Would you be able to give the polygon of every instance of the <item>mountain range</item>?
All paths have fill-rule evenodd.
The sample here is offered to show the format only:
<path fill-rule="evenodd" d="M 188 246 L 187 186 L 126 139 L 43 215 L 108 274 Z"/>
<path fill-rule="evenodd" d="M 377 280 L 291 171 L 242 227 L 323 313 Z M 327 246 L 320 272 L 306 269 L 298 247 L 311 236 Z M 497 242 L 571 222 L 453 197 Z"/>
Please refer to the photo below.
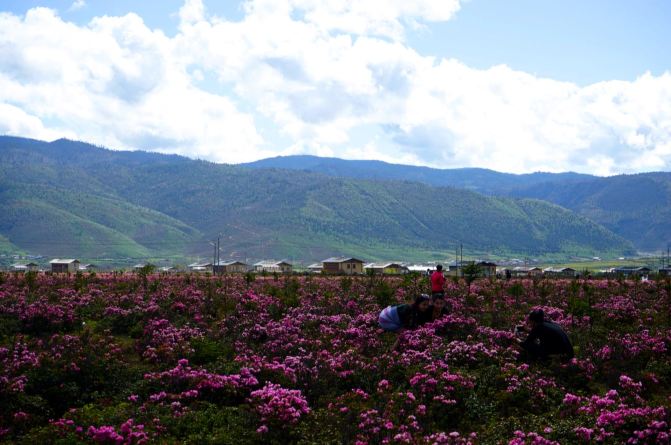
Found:
<path fill-rule="evenodd" d="M 270 158 L 243 165 L 250 168 L 263 169 L 273 168 L 302 170 L 341 177 L 393 180 L 402 178 L 434 186 L 448 186 L 466 189 L 493 196 L 540 199 L 565 207 L 602 225 L 617 234 L 631 241 L 640 252 L 652 252 L 665 250 L 671 239 L 671 172 L 658 172 L 602 177 L 576 173 L 550 173 L 512 174 L 477 168 L 439 169 L 393 164 L 377 161 L 347 160 L 300 155 Z"/>
<path fill-rule="evenodd" d="M 596 177 L 572 172 L 555 174 L 541 172 L 517 175 L 479 168 L 440 169 L 389 163 L 375 160 L 352 160 L 304 155 L 274 157 L 240 165 L 250 168 L 259 169 L 273 168 L 298 170 L 321 173 L 337 177 L 346 177 L 362 179 L 397 180 L 420 182 L 431 186 L 460 188 L 491 195 L 506 195 L 517 188 L 547 183 L 572 183 Z"/>
<path fill-rule="evenodd" d="M 439 170 L 366 161 L 322 160 L 311 157 L 276 158 L 246 165 L 223 165 L 171 155 L 134 151 L 115 151 L 85 143 L 61 139 L 51 142 L 5 136 L 0 139 L 0 252 L 20 252 L 60 257 L 152 259 L 156 258 L 179 259 L 212 256 L 210 241 L 221 235 L 222 257 L 247 260 L 271 257 L 312 261 L 339 254 L 356 256 L 366 260 L 400 259 L 427 260 L 450 258 L 460 243 L 468 256 L 525 256 L 548 257 L 628 255 L 663 238 L 667 228 L 651 219 L 650 206 L 658 205 L 660 222 L 669 211 L 669 173 L 623 176 L 619 184 L 607 182 L 615 178 L 601 178 L 573 173 L 512 175 L 481 169 Z M 617 203 L 609 202 L 610 193 L 625 193 Z M 667 187 L 653 192 L 649 187 Z"/>

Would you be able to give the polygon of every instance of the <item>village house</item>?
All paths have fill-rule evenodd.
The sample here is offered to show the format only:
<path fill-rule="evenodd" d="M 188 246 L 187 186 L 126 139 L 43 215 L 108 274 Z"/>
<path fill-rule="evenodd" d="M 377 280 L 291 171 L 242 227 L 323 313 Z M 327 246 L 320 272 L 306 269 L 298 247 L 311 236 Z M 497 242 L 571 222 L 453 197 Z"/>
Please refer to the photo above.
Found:
<path fill-rule="evenodd" d="M 658 272 L 660 276 L 669 277 L 671 277 L 671 265 L 669 265 L 665 267 L 659 269 L 659 272 Z"/>
<path fill-rule="evenodd" d="M 80 261 L 76 259 L 54 259 L 50 261 L 51 269 L 52 273 L 76 273 L 79 267 Z"/>
<path fill-rule="evenodd" d="M 447 269 L 447 270 L 444 271 L 444 275 L 446 276 L 459 277 L 463 276 L 462 269 L 461 265 L 456 264 L 454 265 L 449 265 Z"/>
<path fill-rule="evenodd" d="M 25 264 L 15 264 L 11 265 L 12 271 L 19 272 L 37 272 L 39 269 L 39 265 L 35 263 L 32 262 Z"/>
<path fill-rule="evenodd" d="M 307 267 L 308 272 L 316 274 L 318 274 L 322 273 L 323 269 L 323 264 L 321 263 L 313 263 Z"/>
<path fill-rule="evenodd" d="M 415 264 L 411 264 L 406 266 L 409 272 L 416 273 L 418 273 L 428 275 L 434 270 L 435 270 L 435 266 L 427 265 Z"/>
<path fill-rule="evenodd" d="M 146 263 L 142 262 L 144 263 L 139 263 L 134 265 L 132 268 L 132 270 L 136 273 L 141 271 L 146 268 L 151 267 L 155 266 L 154 265 L 150 263 Z"/>
<path fill-rule="evenodd" d="M 537 277 L 541 277 L 543 274 L 543 270 L 539 267 L 525 267 L 520 266 L 514 267 L 511 271 L 511 276 L 516 277 L 530 277 L 532 278 Z"/>
<path fill-rule="evenodd" d="M 158 269 L 162 273 L 176 273 L 180 271 L 176 266 L 164 266 Z"/>
<path fill-rule="evenodd" d="M 266 261 L 259 261 L 253 265 L 254 271 L 258 272 L 275 273 L 291 273 L 293 269 L 293 265 L 289 263 L 284 261 L 264 260 Z"/>
<path fill-rule="evenodd" d="M 633 276 L 644 277 L 648 276 L 651 272 L 651 269 L 647 267 L 625 266 L 617 267 L 612 270 L 615 275 L 621 275 L 627 277 Z"/>
<path fill-rule="evenodd" d="M 364 262 L 358 259 L 349 257 L 333 257 L 322 261 L 323 269 L 323 273 L 334 274 L 362 274 Z"/>
<path fill-rule="evenodd" d="M 214 271 L 216 274 L 229 273 L 246 273 L 249 269 L 248 264 L 238 261 L 231 260 L 227 261 L 221 261 L 214 266 Z"/>
<path fill-rule="evenodd" d="M 80 265 L 78 270 L 81 272 L 92 272 L 97 270 L 98 268 L 98 266 L 94 264 L 89 264 L 91 263 L 87 264 L 84 264 Z"/>
<path fill-rule="evenodd" d="M 388 263 L 369 263 L 364 266 L 364 270 L 368 273 L 372 271 L 372 273 L 377 274 L 394 275 L 405 274 L 409 272 L 408 268 L 398 263 L 386 262 Z"/>
<path fill-rule="evenodd" d="M 201 273 L 213 273 L 213 264 L 209 262 L 197 262 L 190 264 L 186 267 L 192 272 Z"/>
<path fill-rule="evenodd" d="M 576 275 L 576 270 L 570 267 L 558 268 L 549 267 L 543 270 L 543 274 L 547 277 L 566 278 L 574 278 Z"/>
<path fill-rule="evenodd" d="M 487 278 L 496 276 L 496 272 L 497 266 L 494 262 L 481 261 L 476 264 L 480 268 L 480 272 L 479 276 Z"/>

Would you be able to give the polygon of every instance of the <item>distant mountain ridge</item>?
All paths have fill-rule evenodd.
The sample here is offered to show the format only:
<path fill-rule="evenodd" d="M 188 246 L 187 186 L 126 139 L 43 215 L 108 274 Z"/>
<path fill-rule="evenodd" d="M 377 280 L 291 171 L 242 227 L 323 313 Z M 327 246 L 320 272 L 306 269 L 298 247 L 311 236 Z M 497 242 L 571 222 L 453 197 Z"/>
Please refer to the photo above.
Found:
<path fill-rule="evenodd" d="M 251 258 L 290 258 L 312 261 L 338 254 L 352 255 L 372 260 L 383 259 L 429 260 L 450 257 L 460 242 L 472 254 L 506 254 L 560 256 L 603 254 L 617 255 L 634 252 L 631 243 L 604 228 L 561 207 L 538 200 L 493 197 L 451 187 L 433 187 L 417 182 L 390 180 L 367 180 L 329 176 L 321 173 L 275 169 L 253 169 L 146 152 L 114 151 L 79 142 L 58 140 L 51 143 L 12 137 L 0 137 L 0 204 L 5 211 L 0 214 L 0 249 L 4 246 L 52 256 L 117 257 L 149 258 L 162 256 L 199 255 L 209 257 L 213 253 L 208 241 L 222 234 L 222 257 Z"/>
<path fill-rule="evenodd" d="M 336 158 L 320 157 L 308 155 L 294 155 L 269 158 L 249 163 L 238 164 L 243 167 L 258 169 L 276 168 L 308 171 L 326 174 L 330 176 L 364 179 L 399 180 L 420 182 L 432 186 L 446 186 L 466 189 L 486 194 L 506 194 L 516 188 L 544 183 L 565 182 L 572 182 L 597 178 L 593 176 L 571 172 L 563 173 L 551 173 L 539 172 L 528 174 L 518 174 L 502 173 L 493 170 L 478 168 L 435 169 L 435 168 L 394 164 L 373 160 L 347 160 Z"/>
<path fill-rule="evenodd" d="M 671 172 L 658 172 L 600 177 L 575 173 L 536 173 L 517 175 L 476 168 L 448 169 L 444 170 L 384 163 L 379 161 L 361 161 L 300 155 L 270 158 L 243 165 L 249 168 L 278 168 L 313 171 L 333 176 L 352 177 L 364 179 L 396 179 L 403 178 L 431 185 L 448 186 L 464 188 L 491 195 L 544 200 L 572 210 L 600 224 L 632 242 L 641 251 L 652 252 L 666 249 L 667 243 L 671 242 Z"/>

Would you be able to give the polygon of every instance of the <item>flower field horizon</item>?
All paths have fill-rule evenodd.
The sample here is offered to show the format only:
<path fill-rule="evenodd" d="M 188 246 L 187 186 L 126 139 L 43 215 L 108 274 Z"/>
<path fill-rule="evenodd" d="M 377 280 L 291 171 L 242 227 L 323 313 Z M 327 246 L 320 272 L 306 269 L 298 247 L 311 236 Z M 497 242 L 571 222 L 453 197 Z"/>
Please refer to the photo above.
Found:
<path fill-rule="evenodd" d="M 449 281 L 446 286 L 449 315 L 401 335 L 382 331 L 378 325 L 378 314 L 385 306 L 407 302 L 430 287 L 426 277 L 233 276 L 116 274 L 58 275 L 28 273 L 0 275 L 0 443 L 103 443 L 322 444 L 646 444 L 671 443 L 671 281 L 533 279 Z M 566 330 L 576 350 L 572 362 L 522 363 L 513 329 L 535 307 Z"/>

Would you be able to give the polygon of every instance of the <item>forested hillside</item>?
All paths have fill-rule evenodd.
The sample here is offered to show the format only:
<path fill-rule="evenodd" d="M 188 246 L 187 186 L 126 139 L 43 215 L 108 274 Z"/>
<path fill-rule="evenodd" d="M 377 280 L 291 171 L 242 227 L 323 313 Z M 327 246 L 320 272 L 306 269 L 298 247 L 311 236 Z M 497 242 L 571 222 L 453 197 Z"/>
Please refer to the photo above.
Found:
<path fill-rule="evenodd" d="M 0 140 L 0 203 L 5 211 L 0 217 L 0 234 L 16 247 L 30 252 L 59 256 L 125 256 L 141 258 L 157 255 L 211 254 L 208 241 L 222 233 L 224 255 L 245 258 L 282 257 L 318 260 L 325 256 L 342 253 L 371 259 L 398 258 L 417 259 L 446 258 L 460 242 L 472 253 L 538 255 L 617 254 L 633 251 L 630 243 L 602 227 L 561 207 L 539 201 L 490 197 L 457 188 L 431 187 L 417 182 L 361 180 L 285 170 L 256 170 L 151 153 L 113 151 L 77 142 L 61 140 L 50 143 L 3 136 Z"/>
<path fill-rule="evenodd" d="M 602 225 L 619 235 L 633 242 L 636 248 L 642 251 L 665 249 L 671 238 L 671 172 L 658 172 L 608 177 L 599 177 L 574 173 L 559 173 L 508 174 L 485 169 L 467 168 L 444 170 L 371 161 L 346 160 L 311 156 L 286 156 L 266 159 L 244 165 L 250 168 L 278 168 L 320 172 L 331 176 L 370 179 L 406 179 L 436 186 L 451 186 L 468 189 L 489 195 L 541 199 L 565 207 Z"/>
<path fill-rule="evenodd" d="M 643 251 L 653 252 L 666 249 L 667 243 L 671 242 L 671 172 L 659 172 L 630 175 L 622 175 L 604 178 L 596 178 L 573 183 L 550 183 L 540 184 L 533 187 L 524 187 L 511 191 L 511 196 L 520 197 L 528 197 L 546 200 L 570 209 L 604 226 L 623 237 L 632 241 L 637 248 Z"/>

